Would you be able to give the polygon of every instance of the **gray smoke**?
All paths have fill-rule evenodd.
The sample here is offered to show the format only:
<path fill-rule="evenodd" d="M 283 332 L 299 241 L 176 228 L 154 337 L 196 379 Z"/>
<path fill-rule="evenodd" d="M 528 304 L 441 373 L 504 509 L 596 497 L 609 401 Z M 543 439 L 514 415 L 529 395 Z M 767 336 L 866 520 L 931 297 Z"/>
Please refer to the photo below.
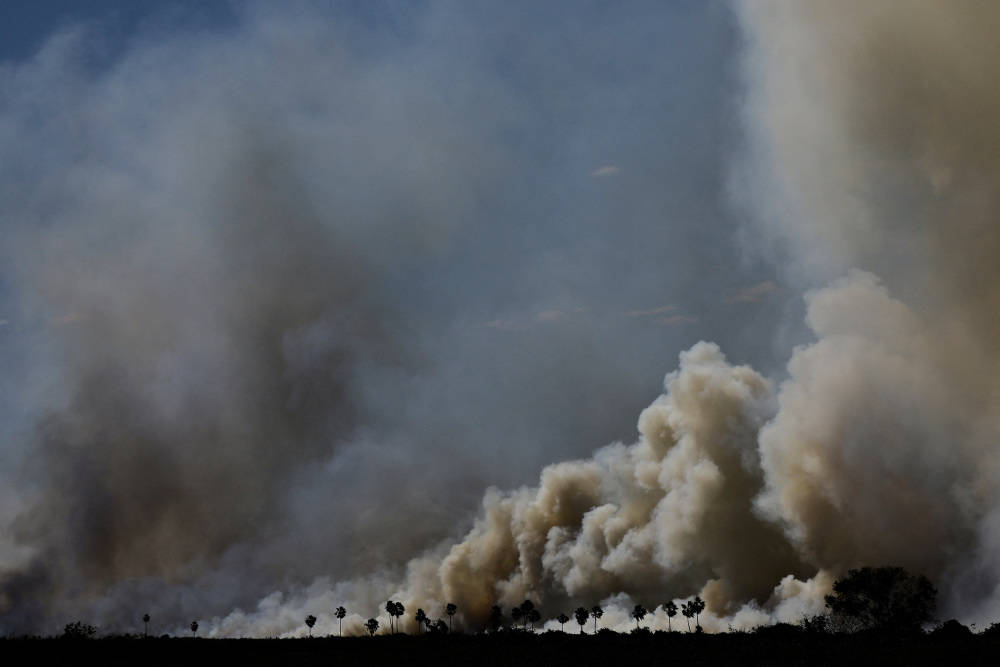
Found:
<path fill-rule="evenodd" d="M 698 79 L 676 89 L 661 86 L 691 66 L 723 77 L 727 53 L 695 46 L 733 40 L 729 15 L 680 8 L 666 18 L 655 2 L 623 14 L 596 4 L 580 7 L 580 23 L 566 24 L 557 8 L 436 5 L 411 11 L 384 9 L 370 24 L 363 12 L 298 6 L 278 12 L 262 4 L 241 10 L 233 25 L 208 31 L 168 30 L 136 35 L 119 51 L 105 51 L 103 26 L 70 27 L 52 36 L 28 62 L 0 64 L 0 354 L 6 372 L 0 380 L 0 632 L 55 631 L 78 617 L 108 630 L 134 630 L 142 612 L 166 628 L 255 604 L 275 590 L 297 590 L 320 578 L 398 581 L 409 559 L 468 530 L 485 486 L 527 484 L 547 462 L 583 455 L 624 433 L 677 349 L 696 340 L 695 323 L 725 315 L 720 295 L 758 278 L 748 268 L 722 275 L 705 294 L 691 292 L 698 265 L 736 252 L 715 242 L 692 251 L 677 244 L 717 216 L 723 115 L 705 118 L 720 96 L 717 85 Z M 677 280 L 655 280 L 666 263 Z M 632 65 L 657 53 L 650 68 Z"/>
<path fill-rule="evenodd" d="M 643 106 L 658 79 L 607 64 L 641 62 L 666 78 L 678 53 L 652 52 L 655 6 L 621 14 L 593 9 L 556 37 L 534 38 L 517 29 L 525 20 L 556 26 L 544 10 L 468 14 L 449 5 L 401 19 L 393 36 L 308 11 L 280 17 L 258 9 L 223 37 L 190 36 L 131 51 L 107 73 L 74 68 L 83 38 L 69 34 L 53 39 L 30 65 L 5 68 L 0 133 L 8 160 L 0 172 L 5 221 L 5 302 L 25 328 L 14 347 L 31 370 L 17 404 L 25 415 L 6 454 L 22 479 L 4 515 L 0 616 L 4 630 L 39 629 L 73 614 L 125 629 L 148 607 L 170 627 L 199 615 L 214 636 L 296 634 L 306 613 L 319 614 L 318 632 L 334 631 L 330 610 L 345 603 L 349 633 L 391 597 L 436 616 L 447 601 L 459 604 L 458 626 L 475 629 L 492 606 L 533 598 L 549 618 L 578 604 L 605 604 L 604 627 L 628 628 L 628 606 L 703 595 L 707 630 L 797 619 L 819 611 L 833 579 L 853 565 L 894 563 L 929 575 L 942 592 L 942 614 L 981 621 L 998 615 L 997 359 L 1000 132 L 991 122 L 1000 99 L 993 85 L 998 9 L 984 3 L 778 1 L 740 3 L 743 142 L 730 175 L 730 194 L 752 220 L 741 232 L 745 252 L 782 266 L 781 282 L 805 293 L 805 331 L 786 334 L 800 342 L 774 380 L 695 338 L 709 332 L 771 366 L 766 345 L 726 333 L 748 303 L 785 291 L 751 259 L 727 279 L 703 268 L 736 259 L 725 216 L 701 238 L 705 174 L 719 174 L 734 145 L 679 144 L 706 162 L 681 170 L 655 157 L 680 137 Z M 686 346 L 660 397 L 641 413 L 636 442 L 609 444 L 652 389 L 643 375 Z M 660 284 L 672 280 L 705 301 L 664 298 Z M 691 223 L 648 224 L 649 217 L 679 210 Z M 661 192 L 690 173 L 694 195 Z M 694 128 L 700 107 L 670 118 Z M 625 110 L 631 122 L 601 121 Z M 700 81 L 688 93 L 708 100 Z"/>

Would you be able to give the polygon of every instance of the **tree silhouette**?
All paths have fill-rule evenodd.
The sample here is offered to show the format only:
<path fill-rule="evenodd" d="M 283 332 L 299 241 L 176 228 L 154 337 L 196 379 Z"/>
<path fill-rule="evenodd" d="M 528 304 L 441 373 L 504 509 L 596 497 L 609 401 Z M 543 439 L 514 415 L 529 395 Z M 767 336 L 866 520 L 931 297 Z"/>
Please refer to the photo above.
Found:
<path fill-rule="evenodd" d="M 570 620 L 564 613 L 560 613 L 556 620 L 560 623 L 561 627 L 561 631 L 565 632 L 564 631 L 564 624 Z"/>
<path fill-rule="evenodd" d="M 396 618 L 396 626 L 397 632 L 399 629 L 399 619 L 404 615 L 405 611 L 404 605 L 400 602 L 396 602 L 393 614 Z"/>
<path fill-rule="evenodd" d="M 671 620 L 677 613 L 678 609 L 676 604 L 672 600 L 663 605 L 665 612 L 668 618 L 668 632 L 672 631 L 671 626 Z"/>
<path fill-rule="evenodd" d="M 641 604 L 636 604 L 631 614 L 635 620 L 637 625 L 636 627 L 638 630 L 640 621 L 642 621 L 648 612 Z"/>
<path fill-rule="evenodd" d="M 193 636 L 197 636 L 196 635 L 199 625 L 197 621 L 192 621 L 191 625 L 190 623 L 190 628 Z"/>
<path fill-rule="evenodd" d="M 690 618 L 694 616 L 694 608 L 693 601 L 688 601 L 683 604 L 681 609 L 681 613 L 686 617 L 688 632 L 692 631 L 691 630 L 690 625 Z"/>
<path fill-rule="evenodd" d="M 453 603 L 447 603 L 445 611 L 449 618 L 448 625 L 449 633 L 452 628 L 452 618 L 457 611 L 457 606 Z"/>
<path fill-rule="evenodd" d="M 591 615 L 594 620 L 594 629 L 595 635 L 597 632 L 597 627 L 598 621 L 603 615 L 603 609 L 599 605 L 595 605 L 591 610 Z"/>
<path fill-rule="evenodd" d="M 589 618 L 590 611 L 585 608 L 581 606 L 575 610 L 575 618 L 577 622 L 580 626 L 580 634 L 584 634 L 584 626 Z"/>
<path fill-rule="evenodd" d="M 340 635 L 342 638 L 342 623 L 343 619 L 346 615 L 346 610 L 343 606 L 339 606 L 335 611 L 335 616 L 339 621 L 340 631 Z"/>
<path fill-rule="evenodd" d="M 417 624 L 419 634 L 424 623 L 427 619 L 427 616 L 422 608 L 418 608 L 415 614 L 415 620 Z"/>
<path fill-rule="evenodd" d="M 394 632 L 393 621 L 395 614 L 395 602 L 391 600 L 388 600 L 385 606 L 385 610 L 389 616 L 390 626 L 390 633 Z"/>
<path fill-rule="evenodd" d="M 148 634 L 148 625 L 150 621 L 150 616 L 148 613 L 143 615 L 142 619 L 144 623 L 144 637 L 149 635 Z"/>
<path fill-rule="evenodd" d="M 705 602 L 699 596 L 695 596 L 695 597 L 692 601 L 692 611 L 695 617 L 696 621 L 696 628 L 700 629 L 700 625 L 699 614 L 704 610 L 705 606 Z"/>
<path fill-rule="evenodd" d="M 431 627 L 434 632 L 441 634 L 448 634 L 450 630 L 449 625 L 445 623 L 443 619 L 438 619 Z"/>
<path fill-rule="evenodd" d="M 503 618 L 502 609 L 499 605 L 495 605 L 491 608 L 491 612 L 489 618 L 489 623 L 494 631 L 498 631 L 503 624 Z"/>
<path fill-rule="evenodd" d="M 96 632 L 96 628 L 80 621 L 76 621 L 65 625 L 62 637 L 66 639 L 90 639 Z"/>
<path fill-rule="evenodd" d="M 311 637 L 312 629 L 316 622 L 316 617 L 310 614 L 305 619 L 305 623 L 309 629 L 309 634 Z"/>
<path fill-rule="evenodd" d="M 530 624 L 529 627 L 532 631 L 535 623 L 541 620 L 540 612 L 536 609 L 531 609 L 526 616 L 527 619 Z"/>
<path fill-rule="evenodd" d="M 529 599 L 525 599 L 520 607 L 522 616 L 525 629 L 527 628 L 528 618 L 534 610 L 534 605 Z M 513 611 L 512 614 L 513 617 Z"/>
<path fill-rule="evenodd" d="M 379 629 L 379 624 L 378 620 L 374 618 L 370 618 L 365 624 L 366 629 L 369 631 L 370 636 L 374 636 L 375 632 Z"/>
<path fill-rule="evenodd" d="M 515 627 L 519 622 L 524 614 L 520 606 L 516 606 L 511 609 L 510 614 Z"/>
<path fill-rule="evenodd" d="M 877 568 L 866 567 L 849 570 L 846 577 L 834 582 L 833 593 L 825 597 L 826 606 L 830 608 L 833 624 L 840 629 L 851 631 L 870 629 L 898 631 L 915 631 L 930 620 L 935 609 L 936 591 L 927 578 L 922 575 L 910 575 L 901 567 L 885 567 Z"/>

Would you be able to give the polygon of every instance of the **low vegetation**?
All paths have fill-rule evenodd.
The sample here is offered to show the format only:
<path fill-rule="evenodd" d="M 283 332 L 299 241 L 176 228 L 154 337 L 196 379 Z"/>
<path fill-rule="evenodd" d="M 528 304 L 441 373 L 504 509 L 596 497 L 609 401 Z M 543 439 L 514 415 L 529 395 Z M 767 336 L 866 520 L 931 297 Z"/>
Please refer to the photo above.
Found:
<path fill-rule="evenodd" d="M 105 636 L 95 640 L 97 629 L 79 620 L 66 625 L 60 639 L 90 641 L 52 642 L 50 638 L 9 638 L 0 642 L 0 655 L 25 658 L 9 664 L 20 664 L 34 657 L 114 663 L 165 664 L 232 661 L 245 664 L 344 662 L 348 664 L 470 664 L 598 664 L 622 659 L 657 662 L 665 655 L 685 666 L 707 664 L 768 664 L 790 662 L 801 664 L 882 663 L 903 664 L 997 664 L 1000 659 L 1000 623 L 976 633 L 954 620 L 934 622 L 936 591 L 925 577 L 908 573 L 900 567 L 854 569 L 837 582 L 825 600 L 829 613 L 804 619 L 797 625 L 782 624 L 715 634 L 702 634 L 699 620 L 706 603 L 696 596 L 680 605 L 690 631 L 653 631 L 642 625 L 648 609 L 638 603 L 630 613 L 637 626 L 627 635 L 597 628 L 604 609 L 580 606 L 573 612 L 581 638 L 563 630 L 571 618 L 563 612 L 554 617 L 561 629 L 535 633 L 532 628 L 542 615 L 530 599 L 504 614 L 500 605 L 494 606 L 487 625 L 477 634 L 454 633 L 451 623 L 459 608 L 449 602 L 442 611 L 448 619 L 431 620 L 422 608 L 413 613 L 415 633 L 403 633 L 404 605 L 388 600 L 389 624 L 380 633 L 381 623 L 373 617 L 364 624 L 369 638 L 335 636 L 311 637 L 317 617 L 310 613 L 304 620 L 310 640 L 224 639 L 205 641 L 197 637 L 198 621 L 191 621 L 190 634 L 183 638 L 149 637 L 150 615 L 142 616 L 142 634 Z M 669 625 L 679 608 L 670 600 L 662 605 Z M 342 605 L 330 613 L 340 623 L 348 612 Z M 586 631 L 592 620 L 593 632 Z"/>

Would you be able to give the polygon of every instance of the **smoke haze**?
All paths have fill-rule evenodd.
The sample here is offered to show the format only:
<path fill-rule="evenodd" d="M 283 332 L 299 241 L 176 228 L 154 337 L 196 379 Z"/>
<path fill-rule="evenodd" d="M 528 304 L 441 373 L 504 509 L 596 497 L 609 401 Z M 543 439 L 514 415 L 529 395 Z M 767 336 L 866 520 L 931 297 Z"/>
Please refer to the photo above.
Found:
<path fill-rule="evenodd" d="M 629 628 L 628 608 L 701 594 L 708 631 L 798 619 L 823 611 L 822 595 L 847 567 L 894 564 L 927 574 L 942 591 L 942 615 L 980 621 L 998 616 L 997 365 L 1000 132 L 991 121 L 1000 102 L 993 80 L 999 10 L 986 3 L 788 2 L 638 5 L 623 10 L 583 4 L 572 18 L 550 9 L 438 4 L 372 18 L 341 11 L 247 9 L 228 27 L 137 39 L 109 62 L 94 64 L 95 26 L 56 33 L 30 60 L 0 66 L 0 193 L 4 267 L 0 281 L 4 463 L 0 548 L 0 630 L 53 632 L 75 617 L 129 631 L 144 611 L 172 631 L 199 617 L 211 635 L 295 635 L 308 612 L 320 616 L 316 632 L 333 632 L 333 608 L 346 605 L 345 632 L 355 632 L 391 598 L 436 617 L 446 601 L 458 604 L 457 626 L 478 629 L 492 607 L 534 599 L 548 619 L 578 605 L 605 604 L 604 627 Z"/>

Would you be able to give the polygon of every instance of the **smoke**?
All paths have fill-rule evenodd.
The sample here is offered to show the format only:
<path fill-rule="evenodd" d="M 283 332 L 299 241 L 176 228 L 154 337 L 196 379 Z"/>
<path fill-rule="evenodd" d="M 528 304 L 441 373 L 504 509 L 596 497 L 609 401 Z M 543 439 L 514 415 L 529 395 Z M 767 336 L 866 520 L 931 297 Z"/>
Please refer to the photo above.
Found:
<path fill-rule="evenodd" d="M 628 431 L 634 413 L 654 391 L 667 358 L 698 337 L 686 325 L 724 289 L 753 280 L 735 270 L 702 295 L 686 296 L 694 265 L 733 249 L 677 247 L 676 236 L 691 234 L 720 207 L 703 193 L 723 186 L 714 170 L 722 121 L 703 118 L 719 94 L 715 86 L 692 80 L 670 105 L 674 124 L 699 116 L 702 128 L 673 143 L 670 161 L 648 140 L 677 91 L 653 85 L 689 65 L 722 74 L 726 55 L 692 47 L 732 37 L 730 23 L 679 7 L 671 18 L 680 38 L 664 42 L 654 20 L 662 11 L 652 2 L 625 16 L 595 2 L 570 26 L 557 8 L 432 5 L 418 10 L 294 7 L 276 11 L 262 3 L 241 8 L 230 24 L 205 31 L 157 24 L 112 47 L 115 26 L 71 25 L 53 35 L 25 62 L 0 64 L 0 314 L 0 632 L 57 631 L 69 620 L 86 619 L 106 630 L 132 630 L 146 611 L 164 628 L 250 607 L 276 590 L 310 590 L 314 580 L 399 581 L 408 560 L 467 531 L 486 486 L 527 484 L 547 462 L 580 456 Z M 666 261 L 677 282 L 649 281 Z M 636 70 L 630 64 L 659 52 L 653 67 Z M 611 238 L 623 243 L 620 255 L 603 253 Z M 658 323 L 664 304 L 680 320 Z"/>
<path fill-rule="evenodd" d="M 4 276 L 21 319 L 41 323 L 21 344 L 32 364 L 17 468 L 31 483 L 18 489 L 0 581 L 0 628 L 40 628 L 56 614 L 97 614 L 110 627 L 126 627 L 141 603 L 179 627 L 199 613 L 212 636 L 297 634 L 306 613 L 318 614 L 317 633 L 337 632 L 331 610 L 346 605 L 345 632 L 353 633 L 390 598 L 437 617 L 447 601 L 458 604 L 457 626 L 479 628 L 492 607 L 533 599 L 548 619 L 581 604 L 607 606 L 601 626 L 627 630 L 630 606 L 702 595 L 708 631 L 798 619 L 821 611 L 832 580 L 851 566 L 895 564 L 929 575 L 941 591 L 941 614 L 979 622 L 1000 613 L 998 466 L 1000 261 L 1000 130 L 991 121 L 1000 104 L 993 80 L 999 10 L 986 2 L 830 2 L 740 2 L 743 143 L 729 177 L 732 198 L 750 217 L 737 250 L 687 237 L 694 260 L 654 261 L 674 238 L 629 221 L 612 233 L 586 214 L 587 196 L 553 215 L 550 245 L 531 253 L 537 209 L 509 204 L 507 183 L 527 202 L 545 187 L 575 187 L 558 159 L 525 176 L 525 156 L 510 137 L 537 139 L 539 161 L 557 144 L 592 158 L 581 177 L 607 187 L 656 162 L 634 146 L 625 165 L 611 164 L 589 138 L 557 135 L 567 106 L 546 92 L 578 63 L 558 61 L 536 78 L 486 64 L 497 44 L 471 46 L 482 27 L 454 9 L 430 13 L 374 64 L 360 50 L 355 32 L 331 30 L 310 14 L 280 20 L 259 10 L 225 38 L 137 49 L 105 76 L 66 69 L 81 39 L 70 33 L 50 42 L 30 69 L 32 87 L 4 102 L 0 137 L 25 157 L 2 168 L 11 267 Z M 723 305 L 702 308 L 706 320 L 732 322 L 735 290 L 703 270 L 723 253 L 741 251 L 782 266 L 781 283 L 805 294 L 805 332 L 775 378 L 726 359 L 718 345 L 674 337 L 672 350 L 687 347 L 660 396 L 639 415 L 637 441 L 606 445 L 647 386 L 624 379 L 662 362 L 662 346 L 645 345 L 637 321 L 669 311 L 673 324 L 697 320 L 656 296 L 649 277 L 681 276 Z M 607 210 L 640 220 L 655 189 L 641 178 Z M 607 315 L 623 296 L 612 284 L 644 295 L 610 324 Z M 532 64 L 550 45 L 527 39 L 517 50 Z M 513 288 L 486 277 L 496 267 L 520 269 Z M 750 283 L 785 292 L 751 260 Z M 61 116 L 47 95 L 55 88 L 74 102 Z M 642 18 L 614 25 L 619 35 L 641 35 Z M 3 86 L 11 89 L 27 70 L 8 68 Z M 466 50 L 465 65 L 441 65 L 449 54 Z M 617 99 L 645 99 L 629 84 Z M 636 262 L 619 284 L 622 256 Z M 668 626 L 660 608 L 646 624 Z M 567 251 L 565 238 L 590 239 Z M 507 221 L 532 212 L 523 228 Z"/>

